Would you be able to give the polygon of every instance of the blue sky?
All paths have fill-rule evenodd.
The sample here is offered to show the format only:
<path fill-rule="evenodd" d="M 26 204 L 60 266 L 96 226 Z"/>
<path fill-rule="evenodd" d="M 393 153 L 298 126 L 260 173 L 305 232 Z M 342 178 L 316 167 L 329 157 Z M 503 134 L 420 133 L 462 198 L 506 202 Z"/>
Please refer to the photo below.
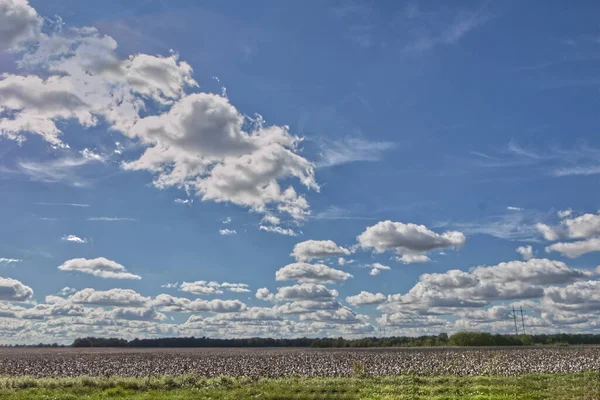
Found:
<path fill-rule="evenodd" d="M 68 341 L 92 333 L 105 336 L 359 336 L 380 334 L 416 335 L 470 329 L 511 332 L 510 306 L 525 307 L 531 332 L 596 332 L 600 329 L 598 176 L 600 172 L 600 144 L 597 138 L 600 42 L 594 2 L 569 7 L 543 2 L 262 2 L 211 2 L 146 0 L 87 2 L 71 0 L 0 0 L 0 83 L 0 342 Z"/>

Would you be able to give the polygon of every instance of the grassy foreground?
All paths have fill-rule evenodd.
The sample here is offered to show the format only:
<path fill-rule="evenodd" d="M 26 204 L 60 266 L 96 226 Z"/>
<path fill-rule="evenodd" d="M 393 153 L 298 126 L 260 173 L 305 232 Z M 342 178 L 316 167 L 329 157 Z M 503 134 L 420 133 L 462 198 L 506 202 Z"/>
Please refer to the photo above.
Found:
<path fill-rule="evenodd" d="M 429 377 L 408 376 L 340 378 L 297 378 L 252 380 L 247 378 L 234 378 L 224 377 L 211 379 L 192 376 L 133 378 L 49 378 L 36 379 L 25 377 L 0 377 L 0 399 L 146 399 L 365 399 L 550 399 L 554 400 L 567 399 L 587 400 L 600 399 L 600 373 L 580 373 L 576 374 L 530 375 L 515 377 L 484 376 L 468 377 L 443 376 Z"/>

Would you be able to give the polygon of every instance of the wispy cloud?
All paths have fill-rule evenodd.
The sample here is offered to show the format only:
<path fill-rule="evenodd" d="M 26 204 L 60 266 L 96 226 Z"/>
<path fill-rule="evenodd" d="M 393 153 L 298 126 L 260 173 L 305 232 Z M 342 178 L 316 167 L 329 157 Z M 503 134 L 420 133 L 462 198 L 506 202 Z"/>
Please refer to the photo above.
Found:
<path fill-rule="evenodd" d="M 277 226 L 270 226 L 260 225 L 259 229 L 264 231 L 269 232 L 275 233 L 287 236 L 294 236 L 292 237 L 298 236 L 298 233 L 291 229 L 288 229 Z"/>
<path fill-rule="evenodd" d="M 227 236 L 236 235 L 237 233 L 237 231 L 232 229 L 220 229 L 219 231 L 220 235 Z"/>
<path fill-rule="evenodd" d="M 90 181 L 86 179 L 78 174 L 79 169 L 87 164 L 99 161 L 93 158 L 87 158 L 83 156 L 74 156 L 70 155 L 46 161 L 21 160 L 16 164 L 16 169 L 8 170 L 9 172 L 27 176 L 30 180 L 35 181 L 49 183 L 59 183 L 76 187 L 85 187 L 90 185 Z"/>
<path fill-rule="evenodd" d="M 360 161 L 367 161 L 372 162 L 379 161 L 383 156 L 385 152 L 396 147 L 395 143 L 382 141 L 378 142 L 372 142 L 359 138 L 348 137 L 339 140 L 331 141 L 322 140 L 320 143 L 321 150 L 320 154 L 321 158 L 317 162 L 317 167 L 327 167 Z"/>
<path fill-rule="evenodd" d="M 484 153 L 472 151 L 470 154 L 477 156 L 469 161 L 480 167 L 491 168 L 537 168 L 541 174 L 557 177 L 574 176 L 578 175 L 583 176 L 600 174 L 600 150 L 584 144 L 568 149 L 555 146 L 547 148 L 537 148 L 522 145 L 511 140 L 506 148 L 491 155 Z"/>
<path fill-rule="evenodd" d="M 21 259 L 9 258 L 0 257 L 0 264 L 4 263 L 7 264 L 18 263 L 23 261 Z"/>
<path fill-rule="evenodd" d="M 535 226 L 537 222 L 543 220 L 546 216 L 538 212 L 523 210 L 519 212 L 512 211 L 504 214 L 494 215 L 478 220 L 470 222 L 447 222 L 435 225 L 438 227 L 445 227 L 459 230 L 468 235 L 487 235 L 506 240 L 534 241 L 538 241 L 539 234 Z"/>
<path fill-rule="evenodd" d="M 137 220 L 133 218 L 119 217 L 90 217 L 86 219 L 89 221 L 109 221 L 107 222 L 116 221 L 137 221 Z"/>
<path fill-rule="evenodd" d="M 330 206 L 324 210 L 317 212 L 310 216 L 310 219 L 323 220 L 374 220 L 378 218 L 373 217 L 363 216 L 354 214 L 351 210 L 342 207 L 336 206 Z"/>
<path fill-rule="evenodd" d="M 414 12 L 414 6 L 410 16 L 407 14 L 406 24 L 409 28 L 411 39 L 406 44 L 404 48 L 405 52 L 422 52 L 431 50 L 440 45 L 454 45 L 458 43 L 471 32 L 484 24 L 490 19 L 490 15 L 486 11 L 486 2 L 478 10 L 442 10 L 438 12 L 426 13 Z"/>
<path fill-rule="evenodd" d="M 75 203 L 60 203 L 42 202 L 38 202 L 34 203 L 37 205 L 56 206 L 66 206 L 77 207 L 86 208 L 91 206 L 89 204 Z"/>

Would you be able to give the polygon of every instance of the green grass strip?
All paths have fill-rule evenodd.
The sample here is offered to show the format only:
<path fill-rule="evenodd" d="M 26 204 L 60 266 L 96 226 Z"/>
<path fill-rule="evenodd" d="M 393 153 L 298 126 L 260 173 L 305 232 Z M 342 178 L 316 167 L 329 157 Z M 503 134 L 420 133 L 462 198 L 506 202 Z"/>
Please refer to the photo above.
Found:
<path fill-rule="evenodd" d="M 0 399 L 44 399 L 48 400 L 79 399 L 179 399 L 386 399 L 491 399 L 550 399 L 554 400 L 571 399 L 585 400 L 600 399 L 600 373 L 524 375 L 514 377 L 498 376 L 433 376 L 429 377 L 408 375 L 385 377 L 317 378 L 252 379 L 240 377 L 205 378 L 197 376 L 167 376 L 136 378 L 113 377 L 109 378 L 94 378 L 90 377 L 64 378 L 0 377 Z"/>

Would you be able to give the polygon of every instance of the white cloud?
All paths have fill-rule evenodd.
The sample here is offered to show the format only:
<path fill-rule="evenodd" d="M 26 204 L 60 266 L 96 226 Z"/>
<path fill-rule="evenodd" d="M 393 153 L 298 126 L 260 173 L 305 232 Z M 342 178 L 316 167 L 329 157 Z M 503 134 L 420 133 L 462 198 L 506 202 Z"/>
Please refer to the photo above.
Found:
<path fill-rule="evenodd" d="M 5 263 L 7 264 L 16 263 L 22 262 L 24 260 L 12 258 L 8 258 L 0 257 L 0 264 Z"/>
<path fill-rule="evenodd" d="M 141 279 L 140 276 L 128 272 L 125 267 L 115 261 L 109 260 L 103 257 L 92 259 L 79 258 L 68 260 L 58 267 L 59 270 L 64 271 L 73 271 L 87 273 L 102 278 L 125 279 Z"/>
<path fill-rule="evenodd" d="M 19 46 L 22 42 L 36 38 L 40 33 L 42 23 L 42 19 L 33 8 L 29 5 L 27 0 L 0 0 L 0 51 L 12 48 Z"/>
<path fill-rule="evenodd" d="M 0 300 L 13 301 L 24 301 L 28 300 L 33 296 L 33 292 L 32 288 L 24 284 L 17 280 L 9 278 L 0 277 Z"/>
<path fill-rule="evenodd" d="M 541 223 L 537 223 L 535 226 L 538 231 L 543 235 L 544 239 L 545 239 L 549 241 L 554 241 L 559 239 L 560 235 L 555 229 L 545 224 Z"/>
<path fill-rule="evenodd" d="M 299 261 L 310 261 L 314 259 L 346 255 L 350 255 L 351 251 L 338 245 L 331 240 L 308 240 L 296 244 L 291 255 Z"/>
<path fill-rule="evenodd" d="M 600 236 L 600 214 L 586 214 L 572 218 L 567 217 L 572 215 L 571 209 L 563 211 L 559 211 L 559 215 L 562 219 L 560 225 L 553 227 L 540 223 L 536 224 L 536 229 L 543 235 L 546 240 L 553 241 L 558 240 L 562 237 L 578 239 L 586 239 L 598 236 Z"/>
<path fill-rule="evenodd" d="M 220 235 L 227 236 L 235 235 L 237 234 L 236 230 L 226 229 L 220 229 L 219 231 Z"/>
<path fill-rule="evenodd" d="M 259 229 L 264 231 L 269 232 L 280 234 L 282 235 L 296 237 L 298 234 L 293 230 L 288 228 L 284 228 L 277 226 L 269 226 L 261 225 L 260 224 Z"/>
<path fill-rule="evenodd" d="M 276 272 L 276 280 L 278 281 L 295 280 L 302 283 L 331 283 L 342 282 L 353 277 L 352 275 L 343 271 L 332 268 L 322 264 L 310 264 L 302 262 L 298 262 L 284 266 Z"/>
<path fill-rule="evenodd" d="M 189 204 L 193 203 L 193 199 L 186 199 L 176 198 L 174 201 L 175 204 L 189 205 Z"/>
<path fill-rule="evenodd" d="M 358 138 L 347 137 L 336 141 L 322 141 L 320 145 L 321 149 L 320 155 L 321 157 L 317 164 L 318 167 L 327 167 L 360 161 L 367 161 L 372 162 L 380 160 L 384 152 L 392 149 L 396 147 L 394 143 L 388 142 L 370 142 L 366 140 Z"/>
<path fill-rule="evenodd" d="M 221 222 L 224 224 L 228 224 L 232 222 L 232 218 L 231 217 L 228 217 L 224 218 Z"/>
<path fill-rule="evenodd" d="M 516 299 L 543 298 L 544 294 L 544 285 L 567 284 L 590 277 L 590 272 L 572 269 L 562 262 L 543 259 L 532 259 L 528 261 L 511 261 L 492 266 L 482 266 L 474 268 L 469 272 L 458 270 L 451 270 L 444 273 L 426 274 L 421 275 L 418 282 L 405 294 L 390 295 L 387 302 L 379 305 L 378 309 L 387 313 L 440 314 L 451 314 L 462 308 L 478 308 L 486 306 L 492 301 Z"/>
<path fill-rule="evenodd" d="M 558 242 L 546 247 L 544 251 L 549 252 L 556 251 L 570 258 L 575 258 L 587 253 L 600 251 L 600 238 L 592 238 L 573 242 Z"/>
<path fill-rule="evenodd" d="M 159 294 L 152 302 L 152 306 L 160 308 L 165 311 L 174 312 L 200 312 L 207 311 L 217 313 L 237 312 L 245 309 L 246 305 L 238 300 L 226 300 L 214 299 L 209 301 L 207 300 L 197 299 L 193 301 L 185 298 L 178 298 L 164 294 Z"/>
<path fill-rule="evenodd" d="M 386 301 L 386 296 L 381 293 L 371 293 L 366 291 L 362 291 L 358 294 L 353 296 L 346 297 L 346 302 L 353 306 L 358 306 L 376 304 L 380 304 Z"/>
<path fill-rule="evenodd" d="M 600 281 L 581 281 L 562 287 L 550 287 L 545 290 L 545 294 L 550 304 L 566 310 L 577 311 L 596 311 L 600 310 Z"/>
<path fill-rule="evenodd" d="M 357 237 L 358 243 L 363 249 L 372 249 L 377 253 L 382 253 L 391 250 L 395 250 L 398 255 L 400 260 L 405 263 L 426 262 L 431 260 L 423 254 L 436 249 L 450 248 L 462 246 L 466 241 L 465 235 L 460 232 L 454 231 L 449 231 L 442 234 L 438 234 L 430 230 L 425 225 L 407 224 L 399 222 L 388 221 L 380 221 L 376 224 L 367 228 L 364 232 Z"/>
<path fill-rule="evenodd" d="M 533 258 L 533 251 L 532 246 L 528 245 L 530 246 L 521 246 L 516 249 L 516 252 L 522 256 L 524 260 L 529 260 Z"/>
<path fill-rule="evenodd" d="M 161 288 L 165 288 L 172 289 L 177 288 L 179 287 L 179 283 L 177 282 L 173 283 L 169 283 L 161 285 Z"/>
<path fill-rule="evenodd" d="M 34 203 L 38 205 L 58 206 L 67 206 L 85 208 L 90 207 L 90 205 L 89 204 L 75 203 L 57 203 L 39 202 Z"/>
<path fill-rule="evenodd" d="M 439 318 L 435 316 L 420 316 L 408 315 L 401 313 L 396 313 L 392 314 L 384 314 L 376 321 L 383 326 L 396 326 L 404 328 L 430 327 L 435 326 L 443 326 L 448 325 L 448 321 Z"/>
<path fill-rule="evenodd" d="M 523 211 L 524 209 L 519 207 L 511 206 L 506 206 L 507 210 L 512 211 Z"/>
<path fill-rule="evenodd" d="M 150 297 L 145 297 L 131 289 L 124 289 L 116 288 L 105 291 L 100 291 L 90 288 L 86 288 L 71 295 L 65 300 L 77 304 L 86 304 L 102 306 L 142 307 L 148 307 L 151 301 Z"/>
<path fill-rule="evenodd" d="M 421 254 L 404 254 L 400 257 L 395 258 L 405 264 L 409 264 L 422 263 L 430 262 L 431 260 L 428 256 Z"/>
<path fill-rule="evenodd" d="M 110 313 L 111 317 L 117 319 L 146 321 L 157 320 L 165 320 L 168 318 L 163 314 L 158 312 L 152 308 L 126 308 L 121 307 L 113 309 Z"/>
<path fill-rule="evenodd" d="M 570 207 L 569 209 L 561 210 L 560 209 L 557 213 L 557 216 L 562 219 L 567 217 L 571 216 L 573 211 L 572 210 Z"/>
<path fill-rule="evenodd" d="M 310 313 L 300 315 L 300 319 L 303 321 L 318 321 L 326 323 L 341 324 L 354 324 L 366 322 L 368 317 L 354 313 L 352 310 L 346 307 L 343 307 L 335 310 L 322 310 Z"/>
<path fill-rule="evenodd" d="M 322 285 L 311 283 L 304 283 L 291 286 L 278 288 L 278 291 L 274 298 L 281 300 L 317 300 L 321 301 L 326 300 L 330 300 L 338 296 L 338 292 L 333 289 L 329 289 Z"/>
<path fill-rule="evenodd" d="M 570 238 L 589 238 L 595 236 L 600 236 L 600 214 L 585 214 L 578 217 L 570 219 L 564 219 L 562 222 L 566 227 Z"/>
<path fill-rule="evenodd" d="M 494 266 L 483 266 L 474 268 L 470 273 L 481 280 L 501 283 L 516 282 L 534 285 L 561 284 L 572 282 L 578 279 L 582 279 L 588 276 L 585 272 L 571 268 L 563 262 L 545 259 L 533 259 L 526 261 L 516 261 L 504 262 Z"/>
<path fill-rule="evenodd" d="M 281 221 L 280 218 L 272 214 L 268 213 L 266 214 L 265 214 L 261 220 L 261 224 L 274 225 L 279 225 Z"/>
<path fill-rule="evenodd" d="M 75 235 L 64 235 L 61 240 L 66 241 L 83 244 L 88 242 L 89 241 L 85 238 L 81 238 Z"/>
<path fill-rule="evenodd" d="M 147 170 L 157 174 L 153 184 L 160 188 L 172 186 L 194 189 L 202 199 L 220 202 L 229 202 L 265 213 L 269 204 L 275 204 L 280 212 L 286 212 L 295 219 L 303 219 L 308 212 L 308 204 L 305 199 L 297 194 L 292 186 L 282 191 L 277 180 L 292 177 L 299 179 L 307 188 L 319 190 L 314 178 L 314 167 L 310 162 L 295 153 L 299 139 L 289 134 L 286 127 L 275 126 L 263 127 L 260 119 L 252 132 L 245 132 L 243 128 L 244 118 L 227 98 L 207 93 L 197 93 L 185 96 L 173 105 L 169 111 L 159 116 L 150 116 L 139 120 L 127 134 L 138 138 L 151 147 L 137 160 L 123 164 L 126 169 Z"/>
<path fill-rule="evenodd" d="M 83 150 L 79 152 L 83 158 L 91 161 L 106 162 L 107 160 L 106 156 L 95 152 L 87 148 L 84 148 Z"/>
<path fill-rule="evenodd" d="M 74 288 L 68 287 L 69 286 L 65 287 L 58 292 L 58 295 L 63 296 L 68 296 L 78 291 Z"/>
<path fill-rule="evenodd" d="M 232 105 L 227 97 L 202 92 L 186 94 L 185 88 L 198 86 L 192 75 L 192 68 L 174 53 L 166 57 L 137 54 L 120 60 L 116 52 L 118 44 L 112 37 L 100 34 L 97 29 L 89 27 L 79 28 L 60 27 L 49 33 L 38 33 L 40 19 L 25 0 L 1 0 L 0 19 L 9 19 L 2 24 L 3 41 L 0 45 L 13 45 L 31 36 L 36 42 L 18 54 L 17 63 L 22 70 L 41 74 L 16 75 L 4 74 L 0 79 L 0 97 L 3 116 L 0 120 L 0 135 L 23 142 L 26 134 L 38 134 L 55 147 L 69 148 L 62 140 L 58 122 L 72 120 L 84 127 L 92 127 L 102 122 L 146 147 L 145 152 L 137 159 L 123 162 L 122 167 L 128 170 L 147 170 L 155 176 L 154 185 L 159 188 L 172 187 L 183 188 L 205 200 L 233 203 L 263 213 L 277 211 L 298 221 L 310 214 L 310 207 L 304 196 L 292 186 L 281 188 L 280 183 L 294 178 L 309 190 L 319 191 L 314 175 L 314 165 L 299 154 L 298 145 L 302 139 L 290 134 L 287 126 L 266 126 L 262 117 L 247 118 Z M 85 149 L 82 154 L 88 160 L 103 161 L 106 157 Z M 139 116 L 142 110 L 166 110 L 160 114 Z M 147 101 L 156 107 L 147 107 Z"/>
<path fill-rule="evenodd" d="M 263 300 L 272 300 L 274 296 L 269 290 L 268 288 L 259 288 L 256 293 L 255 296 L 257 298 Z"/>
<path fill-rule="evenodd" d="M 188 282 L 183 282 L 179 287 L 180 291 L 201 295 L 222 294 L 224 289 L 225 290 L 238 293 L 250 292 L 247 284 L 239 283 L 230 283 L 228 282 L 220 283 L 213 281 L 202 281 Z"/>
<path fill-rule="evenodd" d="M 375 276 L 379 275 L 382 270 L 390 270 L 392 269 L 388 266 L 383 265 L 379 263 L 374 263 L 370 265 L 372 268 L 369 274 L 373 276 Z"/>

